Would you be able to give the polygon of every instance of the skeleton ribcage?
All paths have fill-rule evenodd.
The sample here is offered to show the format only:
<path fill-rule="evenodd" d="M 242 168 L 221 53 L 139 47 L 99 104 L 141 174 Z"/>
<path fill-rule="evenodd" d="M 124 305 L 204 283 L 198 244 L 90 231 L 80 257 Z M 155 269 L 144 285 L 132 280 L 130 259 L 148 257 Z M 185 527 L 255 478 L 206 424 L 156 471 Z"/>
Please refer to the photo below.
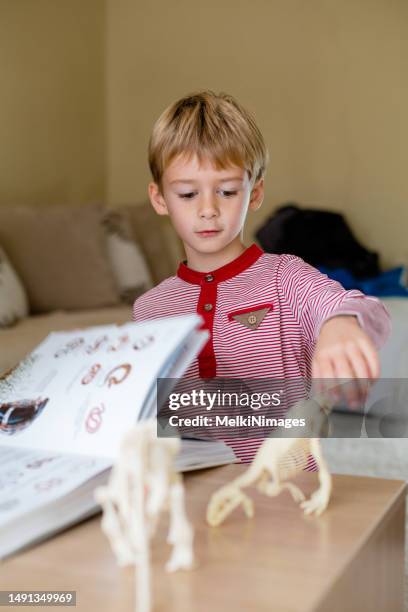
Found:
<path fill-rule="evenodd" d="M 286 454 L 278 461 L 279 476 L 281 480 L 287 480 L 293 478 L 298 473 L 305 469 L 308 463 L 308 458 L 310 454 L 310 450 L 309 439 L 299 439 L 295 446 L 288 450 Z"/>

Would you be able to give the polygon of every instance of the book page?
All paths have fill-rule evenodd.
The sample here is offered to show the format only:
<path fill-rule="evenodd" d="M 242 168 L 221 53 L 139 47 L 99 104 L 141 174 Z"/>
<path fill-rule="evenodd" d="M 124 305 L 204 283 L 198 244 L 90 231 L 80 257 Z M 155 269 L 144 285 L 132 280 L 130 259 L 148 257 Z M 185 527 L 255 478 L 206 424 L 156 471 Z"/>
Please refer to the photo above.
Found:
<path fill-rule="evenodd" d="M 2 448 L 1 456 L 2 460 L 0 475 L 0 529 L 10 521 L 52 502 L 73 490 L 89 479 L 109 468 L 111 464 L 109 460 L 101 458 L 70 455 L 61 455 L 21 449 L 7 448 Z"/>
<path fill-rule="evenodd" d="M 118 326 L 112 325 L 51 334 L 12 372 L 0 382 L 0 446 L 6 446 L 103 456 L 112 458 L 116 456 L 121 438 L 127 429 L 136 423 L 146 404 L 153 406 L 152 395 L 156 393 L 156 377 L 169 370 L 174 359 L 179 363 L 183 345 L 190 346 L 192 335 L 203 334 L 199 342 L 194 342 L 194 355 L 188 350 L 180 370 L 185 370 L 206 339 L 206 334 L 195 330 L 202 324 L 199 315 L 186 315 Z"/>

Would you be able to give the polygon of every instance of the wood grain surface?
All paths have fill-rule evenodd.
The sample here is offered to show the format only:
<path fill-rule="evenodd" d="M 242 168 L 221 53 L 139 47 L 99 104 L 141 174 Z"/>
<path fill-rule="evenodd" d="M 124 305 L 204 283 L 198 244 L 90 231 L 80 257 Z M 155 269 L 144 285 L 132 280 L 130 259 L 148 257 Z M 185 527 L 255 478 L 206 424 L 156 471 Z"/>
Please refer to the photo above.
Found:
<path fill-rule="evenodd" d="M 236 509 L 220 527 L 210 528 L 205 521 L 206 506 L 211 492 L 243 471 L 244 466 L 231 465 L 188 474 L 185 478 L 188 512 L 195 529 L 195 551 L 197 566 L 193 571 L 168 574 L 163 569 L 171 551 L 165 541 L 167 521 L 164 517 L 152 545 L 154 612 L 214 612 L 241 611 L 306 612 L 401 611 L 403 598 L 405 483 L 394 480 L 334 475 L 333 497 L 326 512 L 321 517 L 305 516 L 286 491 L 276 498 L 263 497 L 253 489 L 247 490 L 256 503 L 255 517 L 248 520 L 240 508 Z M 100 515 L 66 530 L 62 533 L 3 562 L 0 568 L 0 590 L 75 590 L 77 594 L 77 610 L 105 612 L 133 611 L 133 568 L 118 568 L 108 543 L 100 529 Z M 308 496 L 318 485 L 317 474 L 304 472 L 295 480 Z"/>

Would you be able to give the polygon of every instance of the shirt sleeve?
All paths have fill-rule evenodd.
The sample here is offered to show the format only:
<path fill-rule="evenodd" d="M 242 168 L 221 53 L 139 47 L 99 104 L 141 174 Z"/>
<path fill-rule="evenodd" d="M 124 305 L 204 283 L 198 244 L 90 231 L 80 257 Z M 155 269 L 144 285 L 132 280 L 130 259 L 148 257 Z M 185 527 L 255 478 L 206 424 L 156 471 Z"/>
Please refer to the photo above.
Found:
<path fill-rule="evenodd" d="M 137 299 L 136 299 L 133 305 L 132 310 L 132 321 L 139 321 L 138 316 Z"/>
<path fill-rule="evenodd" d="M 141 299 L 142 295 L 135 300 L 135 301 L 133 305 L 132 312 L 132 321 L 136 322 L 140 322 L 144 320 L 149 318 L 150 317 L 146 316 L 146 312 L 145 301 Z"/>
<path fill-rule="evenodd" d="M 140 322 L 150 318 L 149 315 L 149 305 L 146 299 L 146 293 L 138 297 L 135 301 L 132 308 L 132 321 L 136 322 Z"/>
<path fill-rule="evenodd" d="M 360 325 L 370 338 L 378 350 L 384 344 L 391 332 L 391 321 L 388 311 L 379 299 L 371 296 L 367 296 L 359 290 L 345 290 L 339 282 L 332 279 L 298 257 L 293 255 L 281 255 L 278 272 L 278 287 L 310 342 L 314 344 L 318 337 L 323 323 L 334 316 L 345 315 L 352 315 L 356 316 Z"/>

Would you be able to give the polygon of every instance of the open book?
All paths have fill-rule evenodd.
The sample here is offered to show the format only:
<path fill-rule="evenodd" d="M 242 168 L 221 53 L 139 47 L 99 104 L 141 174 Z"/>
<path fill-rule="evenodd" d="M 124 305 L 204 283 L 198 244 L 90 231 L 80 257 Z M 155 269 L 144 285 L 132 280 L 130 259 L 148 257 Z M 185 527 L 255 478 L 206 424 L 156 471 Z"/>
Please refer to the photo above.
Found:
<path fill-rule="evenodd" d="M 67 332 L 53 332 L 12 371 L 0 380 L 0 559 L 63 528 L 97 512 L 99 508 L 93 498 L 93 489 L 106 482 L 117 454 L 123 434 L 139 420 L 156 416 L 156 378 L 180 378 L 208 339 L 208 332 L 199 329 L 202 321 L 198 315 L 188 315 L 122 325 L 101 326 Z M 179 470 L 196 469 L 235 461 L 231 450 L 221 442 L 183 440 L 181 452 L 175 464 Z"/>

